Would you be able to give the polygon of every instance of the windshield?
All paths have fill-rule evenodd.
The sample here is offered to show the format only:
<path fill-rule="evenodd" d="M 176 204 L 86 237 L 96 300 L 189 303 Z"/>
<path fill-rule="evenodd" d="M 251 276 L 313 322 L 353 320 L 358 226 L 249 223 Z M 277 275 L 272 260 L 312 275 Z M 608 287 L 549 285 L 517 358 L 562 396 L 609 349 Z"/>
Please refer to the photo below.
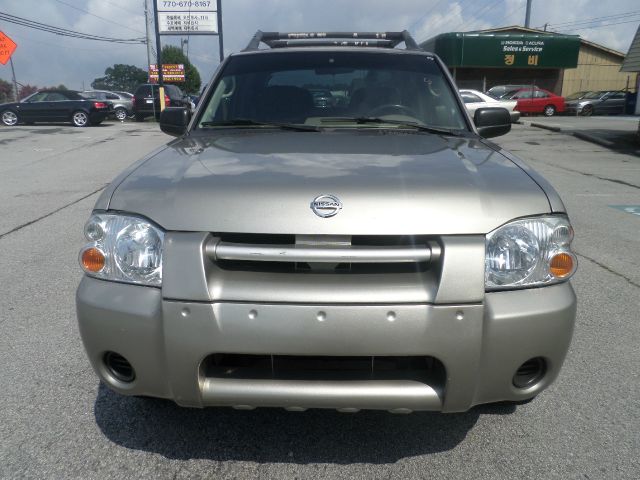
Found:
<path fill-rule="evenodd" d="M 608 92 L 596 91 L 595 92 L 591 92 L 582 97 L 584 99 L 599 99 L 607 93 Z"/>
<path fill-rule="evenodd" d="M 244 55 L 230 58 L 208 99 L 198 124 L 200 128 L 228 127 L 234 125 L 255 128 L 272 124 L 302 125 L 337 128 L 399 128 L 404 123 L 453 130 L 468 129 L 454 93 L 433 57 L 422 55 L 378 53 L 372 52 L 300 51 Z M 367 122 L 361 120 L 374 118 L 390 122 Z"/>
<path fill-rule="evenodd" d="M 590 93 L 591 92 L 580 91 L 582 92 L 576 92 L 565 97 L 565 100 L 575 100 L 583 98 L 586 95 Z"/>

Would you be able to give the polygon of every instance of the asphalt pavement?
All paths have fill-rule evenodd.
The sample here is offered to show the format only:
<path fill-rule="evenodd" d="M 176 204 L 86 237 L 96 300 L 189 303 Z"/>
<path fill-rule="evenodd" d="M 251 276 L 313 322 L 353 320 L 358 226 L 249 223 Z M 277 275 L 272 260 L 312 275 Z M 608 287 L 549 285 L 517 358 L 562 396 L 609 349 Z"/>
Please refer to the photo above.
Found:
<path fill-rule="evenodd" d="M 520 120 L 525 124 L 534 126 L 572 135 L 582 140 L 589 141 L 619 152 L 640 155 L 640 141 L 639 130 L 640 116 L 625 115 L 613 116 L 595 116 L 589 117 L 561 115 L 550 117 L 539 116 L 533 117 L 524 117 Z"/>
<path fill-rule="evenodd" d="M 557 383 L 527 405 L 485 405 L 460 414 L 416 413 L 404 416 L 380 412 L 349 414 L 318 410 L 296 413 L 273 408 L 247 412 L 215 408 L 196 410 L 177 407 L 173 402 L 120 396 L 100 385 L 86 358 L 75 319 L 74 293 L 81 276 L 77 261 L 78 250 L 83 243 L 82 228 L 101 189 L 125 167 L 145 153 L 170 140 L 154 123 L 107 123 L 100 127 L 81 129 L 65 126 L 27 126 L 0 129 L 0 285 L 4 291 L 0 302 L 0 478 L 80 478 L 84 479 L 177 478 L 305 478 L 598 479 L 640 479 L 640 315 L 640 218 L 631 207 L 640 205 L 640 158 L 546 130 L 517 125 L 510 134 L 494 140 L 517 154 L 548 178 L 563 196 L 576 231 L 575 247 L 581 265 L 573 283 L 579 299 L 578 318 L 572 346 Z"/>

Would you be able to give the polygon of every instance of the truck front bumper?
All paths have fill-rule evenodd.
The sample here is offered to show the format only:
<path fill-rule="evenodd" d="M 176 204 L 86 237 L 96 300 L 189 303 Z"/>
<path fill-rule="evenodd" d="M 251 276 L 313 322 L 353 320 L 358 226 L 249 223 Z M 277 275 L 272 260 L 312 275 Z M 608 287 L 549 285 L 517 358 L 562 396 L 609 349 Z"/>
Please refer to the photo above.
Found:
<path fill-rule="evenodd" d="M 160 289 L 110 282 L 84 277 L 77 291 L 77 312 L 82 340 L 95 371 L 104 383 L 121 394 L 170 398 L 182 406 L 283 407 L 290 409 L 325 408 L 353 411 L 363 408 L 406 412 L 415 410 L 464 411 L 478 404 L 507 400 L 516 401 L 531 398 L 550 385 L 557 376 L 570 344 L 575 319 L 576 298 L 570 283 L 535 289 L 487 293 L 483 303 L 462 304 L 334 305 L 279 304 L 235 302 L 206 303 L 164 299 Z M 345 378 L 236 376 L 230 371 L 220 375 L 207 367 L 211 358 L 226 354 L 280 357 L 428 357 L 443 367 L 442 376 L 426 374 L 422 378 L 390 377 Z M 545 368 L 534 383 L 520 389 L 513 384 L 514 373 L 530 359 L 542 359 Z M 118 380 L 106 360 L 110 351 L 122 356 L 133 368 L 135 378 L 130 381 Z"/>

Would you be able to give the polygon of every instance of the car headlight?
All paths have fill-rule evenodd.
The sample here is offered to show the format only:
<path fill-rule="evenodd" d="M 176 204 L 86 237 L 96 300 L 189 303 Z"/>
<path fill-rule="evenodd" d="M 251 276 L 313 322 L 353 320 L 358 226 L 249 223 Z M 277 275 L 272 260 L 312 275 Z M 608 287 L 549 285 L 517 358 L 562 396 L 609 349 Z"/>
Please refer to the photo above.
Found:
<path fill-rule="evenodd" d="M 162 263 L 164 232 L 148 221 L 137 217 L 123 215 L 98 213 L 91 216 L 84 229 L 85 236 L 89 243 L 80 250 L 80 263 L 84 271 L 90 276 L 102 279 L 130 283 L 153 286 L 162 286 Z"/>
<path fill-rule="evenodd" d="M 573 237 L 573 231 L 567 216 L 544 216 L 515 220 L 496 229 L 486 236 L 485 265 L 485 286 L 487 290 L 493 290 L 534 287 L 567 281 L 575 272 L 577 265 L 577 260 L 570 247 Z"/>

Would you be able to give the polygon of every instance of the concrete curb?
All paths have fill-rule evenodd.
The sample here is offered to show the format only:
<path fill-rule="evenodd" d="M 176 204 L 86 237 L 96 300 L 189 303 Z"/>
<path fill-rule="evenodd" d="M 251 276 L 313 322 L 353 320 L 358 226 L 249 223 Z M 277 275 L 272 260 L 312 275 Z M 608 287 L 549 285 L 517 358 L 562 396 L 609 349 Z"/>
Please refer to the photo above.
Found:
<path fill-rule="evenodd" d="M 559 127 L 542 124 L 534 122 L 529 123 L 530 126 L 544 129 L 559 133 L 563 133 L 571 135 L 581 140 L 591 142 L 609 149 L 615 150 L 616 143 L 587 133 L 581 132 L 563 130 Z"/>
<path fill-rule="evenodd" d="M 549 130 L 555 132 L 560 132 L 563 130 L 559 127 L 547 125 L 546 125 L 534 122 L 530 122 L 529 124 L 530 126 L 544 129 Z"/>
<path fill-rule="evenodd" d="M 581 132 L 573 132 L 572 135 L 577 138 L 583 140 L 591 142 L 607 148 L 613 149 L 616 145 L 614 142 L 601 138 L 585 133 Z"/>

